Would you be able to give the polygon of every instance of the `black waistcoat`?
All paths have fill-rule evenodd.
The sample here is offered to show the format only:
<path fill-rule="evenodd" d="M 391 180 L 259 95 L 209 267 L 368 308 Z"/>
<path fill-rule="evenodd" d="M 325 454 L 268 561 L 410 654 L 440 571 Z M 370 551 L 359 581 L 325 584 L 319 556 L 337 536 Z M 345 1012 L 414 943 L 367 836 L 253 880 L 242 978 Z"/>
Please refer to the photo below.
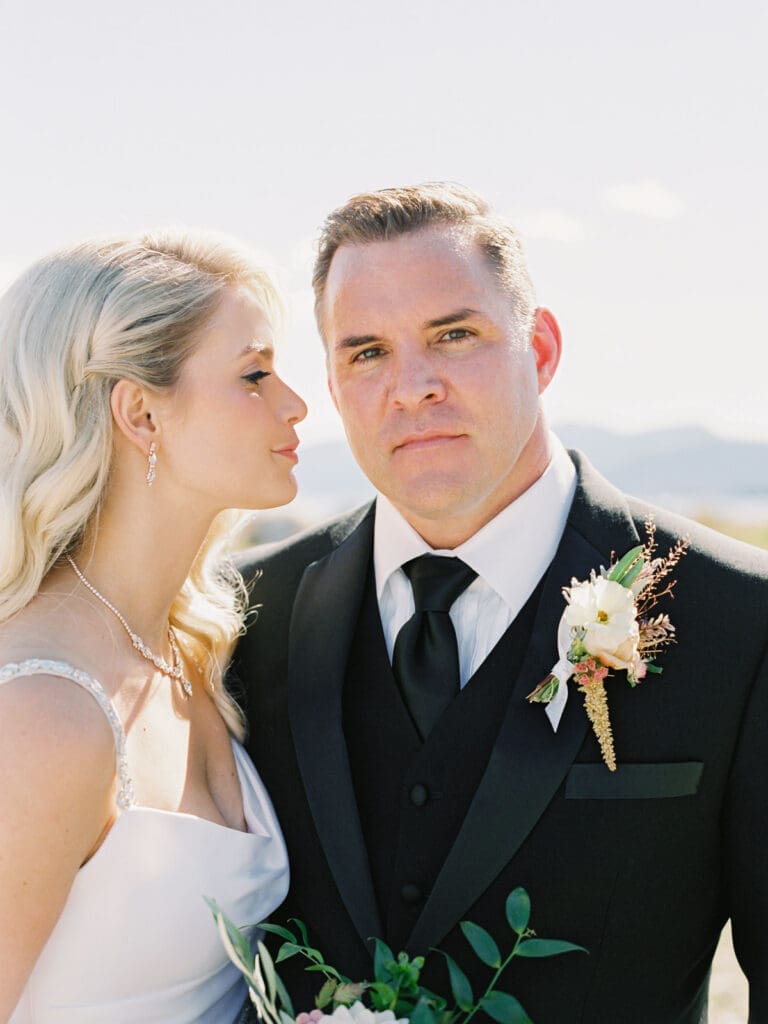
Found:
<path fill-rule="evenodd" d="M 403 947 L 460 828 L 486 766 L 526 650 L 540 595 L 540 586 L 472 678 L 453 701 L 422 745 L 402 700 L 389 663 L 371 571 L 367 584 L 347 666 L 343 699 L 343 724 L 362 827 L 368 851 L 373 881 L 385 930 L 384 939 L 397 950 Z"/>

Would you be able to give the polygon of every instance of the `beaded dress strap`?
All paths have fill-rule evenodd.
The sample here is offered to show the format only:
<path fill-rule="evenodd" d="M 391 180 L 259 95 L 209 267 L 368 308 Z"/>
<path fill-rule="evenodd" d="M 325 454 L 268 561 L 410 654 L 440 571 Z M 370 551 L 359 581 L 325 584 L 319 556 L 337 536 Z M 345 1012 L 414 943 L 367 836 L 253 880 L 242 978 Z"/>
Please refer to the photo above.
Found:
<path fill-rule="evenodd" d="M 134 789 L 128 770 L 125 734 L 122 724 L 111 701 L 98 681 L 86 673 L 65 662 L 42 659 L 30 659 L 17 663 L 8 663 L 0 668 L 0 684 L 19 678 L 37 675 L 51 675 L 68 679 L 76 683 L 88 691 L 98 703 L 108 720 L 114 735 L 118 784 L 116 802 L 119 809 L 124 810 L 132 806 L 135 801 Z"/>

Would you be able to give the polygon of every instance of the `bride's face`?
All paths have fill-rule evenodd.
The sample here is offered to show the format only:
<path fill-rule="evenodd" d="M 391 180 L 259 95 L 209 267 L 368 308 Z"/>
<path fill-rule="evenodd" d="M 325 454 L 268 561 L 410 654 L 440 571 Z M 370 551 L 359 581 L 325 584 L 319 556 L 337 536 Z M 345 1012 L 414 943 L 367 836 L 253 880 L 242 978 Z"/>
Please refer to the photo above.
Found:
<path fill-rule="evenodd" d="M 275 370 L 273 330 L 264 311 L 248 292 L 233 288 L 226 292 L 208 325 L 200 332 L 200 343 L 185 362 L 179 380 L 163 411 L 157 470 L 180 488 L 186 500 L 207 500 L 215 511 L 225 508 L 267 508 L 282 505 L 295 497 L 296 485 L 292 471 L 298 459 L 295 425 L 307 415 L 304 401 L 282 381 Z"/>

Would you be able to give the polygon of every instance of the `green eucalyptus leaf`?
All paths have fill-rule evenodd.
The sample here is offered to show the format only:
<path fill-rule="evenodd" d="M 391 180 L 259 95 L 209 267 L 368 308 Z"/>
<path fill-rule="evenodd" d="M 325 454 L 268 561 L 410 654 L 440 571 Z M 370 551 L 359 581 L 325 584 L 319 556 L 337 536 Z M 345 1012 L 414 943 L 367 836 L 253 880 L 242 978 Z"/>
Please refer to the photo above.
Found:
<path fill-rule="evenodd" d="M 203 895 L 203 899 L 215 917 L 223 913 L 216 900 L 210 897 Z"/>
<path fill-rule="evenodd" d="M 526 890 L 521 887 L 516 887 L 508 896 L 506 902 L 506 916 L 511 929 L 520 935 L 527 929 L 530 918 L 531 906 L 530 898 Z"/>
<path fill-rule="evenodd" d="M 253 965 L 253 956 L 250 944 L 242 933 L 226 915 L 223 915 L 228 935 L 233 945 L 237 951 L 242 962 L 248 965 Z"/>
<path fill-rule="evenodd" d="M 475 953 L 482 962 L 493 968 L 501 967 L 501 953 L 494 939 L 486 930 L 470 921 L 462 921 L 460 927 L 465 937 Z"/>
<path fill-rule="evenodd" d="M 249 988 L 249 996 L 252 1004 L 254 1005 L 259 1021 L 270 1022 L 272 1019 L 262 999 L 257 990 L 253 988 Z"/>
<path fill-rule="evenodd" d="M 422 996 L 409 1014 L 410 1024 L 437 1024 L 437 1016 L 434 1010 L 430 1006 L 426 998 Z"/>
<path fill-rule="evenodd" d="M 284 942 L 281 946 L 276 957 L 276 962 L 279 963 L 302 952 L 302 947 L 296 943 L 290 942 Z"/>
<path fill-rule="evenodd" d="M 333 977 L 340 983 L 343 979 L 337 970 L 329 965 L 321 963 L 317 964 L 314 963 L 304 968 L 305 972 L 310 973 L 323 973 Z"/>
<path fill-rule="evenodd" d="M 517 948 L 516 955 L 527 958 L 543 958 L 574 951 L 589 952 L 584 947 L 562 940 L 532 938 L 522 941 Z"/>
<path fill-rule="evenodd" d="M 447 1006 L 447 1000 L 442 996 L 435 993 L 423 986 L 419 986 L 419 990 L 422 997 L 426 998 L 436 1011 L 440 1012 L 445 1010 Z"/>
<path fill-rule="evenodd" d="M 626 574 L 641 554 L 643 550 L 643 545 L 639 545 L 627 552 L 612 569 L 607 578 L 612 581 L 622 583 Z"/>
<path fill-rule="evenodd" d="M 220 929 L 224 929 L 231 944 L 240 958 L 252 964 L 253 958 L 250 945 L 240 930 L 220 907 L 214 899 L 204 896 L 203 898 L 211 911 Z"/>
<path fill-rule="evenodd" d="M 334 979 L 327 979 L 323 985 L 315 998 L 315 1008 L 322 1010 L 329 1005 L 333 998 L 334 993 L 339 983 Z"/>
<path fill-rule="evenodd" d="M 275 935 L 289 942 L 298 944 L 298 940 L 296 935 L 288 929 L 284 927 L 266 922 L 261 922 L 256 927 L 264 932 Z"/>
<path fill-rule="evenodd" d="M 275 982 L 278 998 L 283 1009 L 289 1014 L 293 1022 L 295 1019 L 295 1014 L 292 1002 L 287 990 L 278 972 L 275 971 Z"/>
<path fill-rule="evenodd" d="M 497 991 L 493 991 L 480 999 L 480 1005 L 487 1015 L 500 1024 L 532 1024 L 532 1022 L 524 1009 L 517 999 L 510 995 Z"/>
<path fill-rule="evenodd" d="M 287 922 L 295 924 L 300 933 L 304 945 L 309 946 L 308 932 L 304 922 L 297 918 L 289 918 Z"/>
<path fill-rule="evenodd" d="M 295 1018 L 292 1009 L 290 1014 L 283 1009 L 279 1010 L 279 1016 L 280 1024 L 295 1024 Z"/>
<path fill-rule="evenodd" d="M 261 970 L 267 989 L 267 998 L 272 1007 L 275 1007 L 277 990 L 275 967 L 271 956 L 263 943 L 260 941 L 257 945 Z"/>
<path fill-rule="evenodd" d="M 434 950 L 445 958 L 448 968 L 450 984 L 453 997 L 456 1004 L 462 1011 L 467 1012 L 473 1008 L 474 998 L 469 980 L 456 962 L 447 954 L 440 950 Z"/>
<path fill-rule="evenodd" d="M 254 957 L 249 943 L 234 923 L 221 909 L 215 901 L 203 896 L 212 911 L 223 946 L 229 958 L 250 982 L 253 975 L 254 963 Z"/>
<path fill-rule="evenodd" d="M 392 970 L 386 965 L 391 964 L 396 960 L 389 946 L 381 940 L 375 938 L 374 969 L 374 976 L 377 981 L 388 982 L 392 980 Z"/>

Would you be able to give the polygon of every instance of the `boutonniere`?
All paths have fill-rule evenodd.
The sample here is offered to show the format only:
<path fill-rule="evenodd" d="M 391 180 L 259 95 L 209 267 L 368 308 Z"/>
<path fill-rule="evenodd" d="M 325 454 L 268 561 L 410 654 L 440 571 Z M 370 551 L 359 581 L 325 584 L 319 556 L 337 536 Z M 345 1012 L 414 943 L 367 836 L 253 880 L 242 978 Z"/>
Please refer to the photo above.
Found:
<path fill-rule="evenodd" d="M 664 557 L 656 557 L 655 524 L 650 517 L 645 524 L 648 541 L 630 550 L 618 560 L 613 556 L 609 567 L 591 571 L 589 580 L 574 580 L 562 590 L 567 603 L 558 628 L 558 661 L 545 680 L 528 695 L 528 701 L 546 704 L 546 712 L 556 732 L 568 697 L 567 681 L 573 676 L 584 699 L 586 712 L 600 746 L 604 762 L 611 771 L 617 770 L 604 681 L 612 671 L 625 671 L 630 686 L 634 687 L 648 674 L 663 671 L 654 661 L 667 646 L 675 642 L 675 628 L 667 614 L 651 615 L 659 599 L 672 592 L 676 581 L 669 578 L 672 570 L 687 550 L 688 540 L 679 540 Z"/>

